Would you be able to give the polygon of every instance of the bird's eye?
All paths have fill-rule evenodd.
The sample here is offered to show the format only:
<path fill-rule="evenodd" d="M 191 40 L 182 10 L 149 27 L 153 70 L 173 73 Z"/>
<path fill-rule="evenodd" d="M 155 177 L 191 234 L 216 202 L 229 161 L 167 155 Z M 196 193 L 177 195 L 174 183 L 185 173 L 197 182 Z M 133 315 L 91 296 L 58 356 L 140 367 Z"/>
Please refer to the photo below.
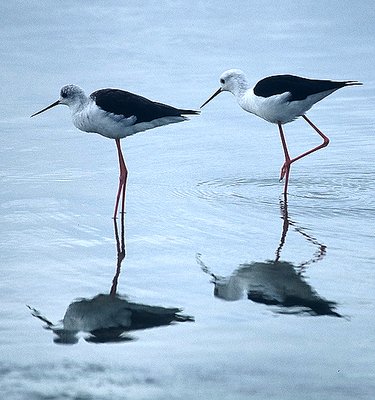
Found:
<path fill-rule="evenodd" d="M 61 97 L 66 98 L 68 96 L 66 92 L 62 92 L 61 95 Z"/>
<path fill-rule="evenodd" d="M 225 84 L 225 79 L 221 78 L 220 81 L 221 84 Z"/>

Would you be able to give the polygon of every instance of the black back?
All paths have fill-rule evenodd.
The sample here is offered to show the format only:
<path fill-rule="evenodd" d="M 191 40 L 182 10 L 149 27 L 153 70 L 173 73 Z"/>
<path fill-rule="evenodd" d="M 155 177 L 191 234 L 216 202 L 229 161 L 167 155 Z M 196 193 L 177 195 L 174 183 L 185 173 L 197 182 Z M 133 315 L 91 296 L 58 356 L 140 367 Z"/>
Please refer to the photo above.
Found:
<path fill-rule="evenodd" d="M 350 83 L 350 81 L 338 82 L 327 80 L 308 79 L 292 75 L 276 75 L 274 76 L 266 77 L 258 82 L 254 88 L 254 94 L 263 97 L 268 97 L 287 92 L 291 93 L 290 101 L 306 99 L 309 95 L 311 95 L 331 90 L 336 90 Z"/>
<path fill-rule="evenodd" d="M 105 111 L 129 118 L 134 115 L 137 119 L 136 123 L 149 122 L 159 118 L 171 116 L 181 116 L 184 114 L 197 114 L 197 112 L 192 110 L 181 110 L 165 104 L 154 102 L 144 97 L 125 91 L 118 89 L 102 89 L 92 93 L 90 96 L 96 103 L 96 105 Z"/>

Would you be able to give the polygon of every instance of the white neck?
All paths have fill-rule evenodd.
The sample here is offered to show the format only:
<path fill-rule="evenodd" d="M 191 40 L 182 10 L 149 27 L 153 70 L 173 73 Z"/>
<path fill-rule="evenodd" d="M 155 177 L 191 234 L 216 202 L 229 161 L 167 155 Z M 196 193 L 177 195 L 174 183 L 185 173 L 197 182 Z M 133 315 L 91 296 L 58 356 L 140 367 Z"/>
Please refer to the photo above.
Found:
<path fill-rule="evenodd" d="M 241 97 L 245 96 L 244 95 L 250 87 L 245 76 L 246 75 L 239 75 L 229 83 L 228 88 L 234 96 L 238 98 L 238 101 Z"/>
<path fill-rule="evenodd" d="M 78 98 L 74 100 L 77 100 L 69 104 L 69 107 L 72 115 L 76 114 L 83 110 L 87 105 L 89 100 L 88 99 L 86 96 L 81 96 Z"/>

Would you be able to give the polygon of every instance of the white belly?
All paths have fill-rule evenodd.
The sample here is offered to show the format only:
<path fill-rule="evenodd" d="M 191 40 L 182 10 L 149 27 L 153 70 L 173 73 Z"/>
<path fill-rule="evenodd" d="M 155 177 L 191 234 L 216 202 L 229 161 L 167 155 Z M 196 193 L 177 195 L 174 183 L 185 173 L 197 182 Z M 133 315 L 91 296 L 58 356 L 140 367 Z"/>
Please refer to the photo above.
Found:
<path fill-rule="evenodd" d="M 72 117 L 74 125 L 79 129 L 86 132 L 97 133 L 103 136 L 114 139 L 120 139 L 133 134 L 160 126 L 183 121 L 187 118 L 183 117 L 167 117 L 161 118 L 148 122 L 137 123 L 136 115 L 127 118 L 123 116 L 107 112 L 99 108 L 93 103 L 81 111 L 73 114 Z"/>

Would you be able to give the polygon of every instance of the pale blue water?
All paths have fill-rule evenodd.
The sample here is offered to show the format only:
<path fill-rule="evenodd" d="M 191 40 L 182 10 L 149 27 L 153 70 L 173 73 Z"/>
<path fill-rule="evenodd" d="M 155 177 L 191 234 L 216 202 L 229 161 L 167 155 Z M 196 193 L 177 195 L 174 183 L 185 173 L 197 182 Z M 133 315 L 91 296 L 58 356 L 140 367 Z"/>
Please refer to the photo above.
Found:
<path fill-rule="evenodd" d="M 10 2 L 2 6 L 0 146 L 1 201 L 0 360 L 0 391 L 6 399 L 290 399 L 371 399 L 375 390 L 374 282 L 375 152 L 374 8 L 372 2 L 257 2 L 237 2 L 233 5 L 211 1 L 177 2 L 79 2 L 67 1 L 63 4 Z M 365 86 L 342 89 L 315 106 L 307 115 L 332 139 L 329 147 L 293 165 L 286 221 L 278 176 L 283 157 L 276 127 L 241 111 L 230 94 L 222 94 L 190 121 L 134 135 L 122 143 L 129 171 L 126 224 L 126 256 L 119 268 L 112 214 L 117 184 L 117 156 L 113 141 L 77 131 L 71 123 L 68 110 L 62 106 L 30 120 L 29 115 L 56 100 L 62 85 L 75 82 L 90 92 L 101 87 L 119 87 L 178 107 L 198 108 L 218 86 L 218 76 L 232 66 L 243 69 L 254 83 L 265 75 L 288 72 L 318 78 L 361 80 Z M 297 154 L 320 142 L 304 121 L 299 120 L 284 127 L 292 154 Z M 109 296 L 117 278 L 117 297 Z M 119 329 L 106 329 L 115 323 Z"/>

